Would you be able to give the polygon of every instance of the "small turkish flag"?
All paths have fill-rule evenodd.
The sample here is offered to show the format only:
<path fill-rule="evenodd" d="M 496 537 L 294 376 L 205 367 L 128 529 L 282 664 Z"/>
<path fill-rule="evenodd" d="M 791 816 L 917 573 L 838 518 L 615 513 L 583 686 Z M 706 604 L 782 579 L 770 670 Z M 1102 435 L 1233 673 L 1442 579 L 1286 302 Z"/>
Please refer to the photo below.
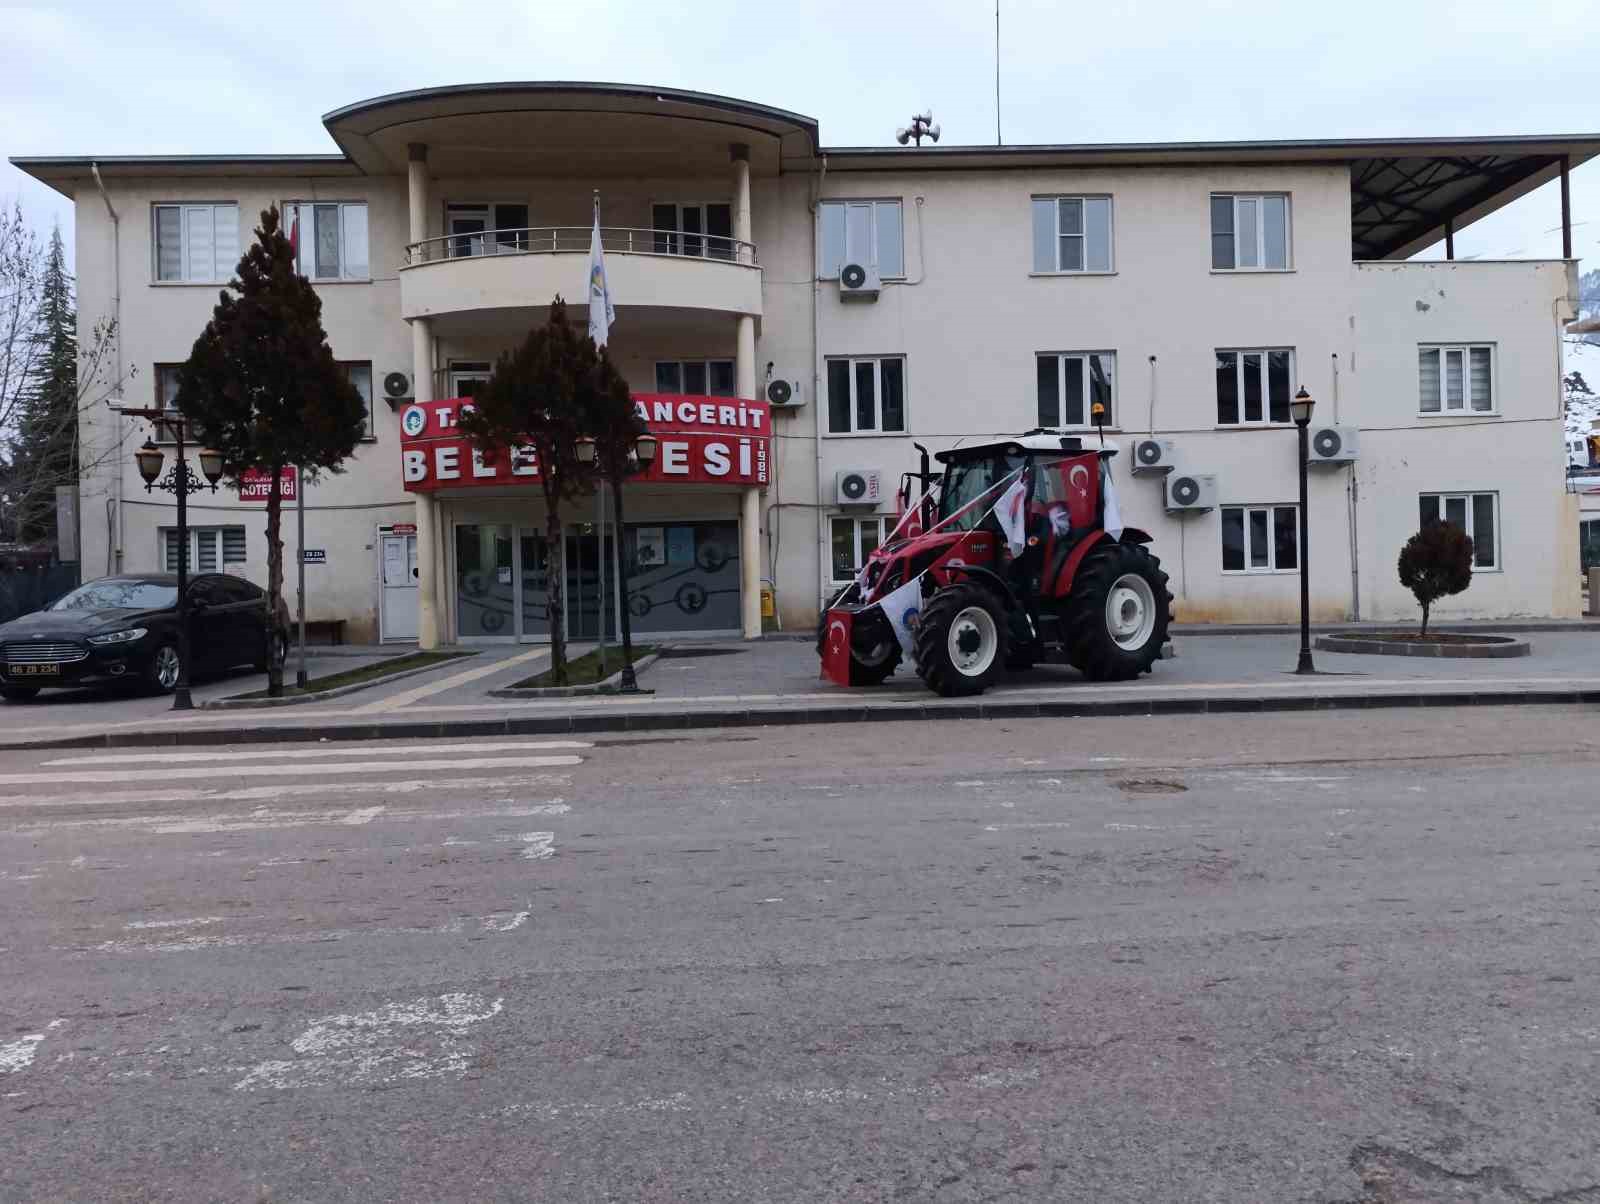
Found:
<path fill-rule="evenodd" d="M 822 655 L 821 676 L 837 684 L 846 687 L 850 686 L 851 636 L 852 616 L 851 611 L 840 609 L 826 611 Z"/>

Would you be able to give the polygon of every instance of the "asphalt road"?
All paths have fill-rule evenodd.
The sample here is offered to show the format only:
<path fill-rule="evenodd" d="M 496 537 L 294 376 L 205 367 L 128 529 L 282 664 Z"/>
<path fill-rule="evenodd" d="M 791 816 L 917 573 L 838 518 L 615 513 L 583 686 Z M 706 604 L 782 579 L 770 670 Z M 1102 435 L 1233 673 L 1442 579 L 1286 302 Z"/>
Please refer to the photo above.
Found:
<path fill-rule="evenodd" d="M 0 754 L 0 1197 L 6 1200 L 1093 1201 L 1600 1201 L 1600 954 L 1596 947 L 1599 735 L 1592 710 L 1433 708 L 1409 712 L 799 728 L 563 743 L 541 739 Z"/>

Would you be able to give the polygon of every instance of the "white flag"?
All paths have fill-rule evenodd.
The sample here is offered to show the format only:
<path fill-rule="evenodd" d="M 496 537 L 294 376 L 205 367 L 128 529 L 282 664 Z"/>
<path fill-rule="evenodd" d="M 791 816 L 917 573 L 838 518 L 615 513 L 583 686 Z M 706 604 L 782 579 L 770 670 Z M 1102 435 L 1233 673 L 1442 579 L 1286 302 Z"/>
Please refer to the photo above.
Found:
<path fill-rule="evenodd" d="M 1103 527 L 1113 540 L 1120 541 L 1124 528 L 1113 480 L 1108 459 L 1102 458 L 1101 484 L 1102 488 L 1103 520 Z"/>
<path fill-rule="evenodd" d="M 889 620 L 903 651 L 907 657 L 914 657 L 913 643 L 914 629 L 919 616 L 921 603 L 921 574 L 900 586 L 879 601 L 879 606 Z"/>
<path fill-rule="evenodd" d="M 608 285 L 603 254 L 598 212 L 595 216 L 591 239 L 588 292 L 588 305 L 589 309 L 588 328 L 589 334 L 597 346 L 606 346 L 610 326 L 615 322 L 615 311 Z"/>
<path fill-rule="evenodd" d="M 995 514 L 1006 537 L 1009 549 L 1013 556 L 1020 555 L 1026 544 L 1026 500 L 1028 489 L 1028 473 L 1021 473 L 1015 482 L 1002 493 L 995 507 Z"/>

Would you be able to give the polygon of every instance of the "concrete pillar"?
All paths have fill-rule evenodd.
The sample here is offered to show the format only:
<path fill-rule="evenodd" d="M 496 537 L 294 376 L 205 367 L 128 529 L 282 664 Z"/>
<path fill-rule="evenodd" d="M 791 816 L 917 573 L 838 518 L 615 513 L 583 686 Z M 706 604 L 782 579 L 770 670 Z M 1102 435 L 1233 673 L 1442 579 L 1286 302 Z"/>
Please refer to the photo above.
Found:
<path fill-rule="evenodd" d="M 427 171 L 427 146 L 421 143 L 409 143 L 408 148 L 408 242 L 417 243 L 426 239 L 429 204 L 430 183 Z"/>
<path fill-rule="evenodd" d="M 750 485 L 744 489 L 741 500 L 740 543 L 742 636 L 747 639 L 755 639 L 761 635 L 762 625 L 760 603 L 761 568 L 760 509 L 760 489 Z"/>
<path fill-rule="evenodd" d="M 416 492 L 414 496 L 414 516 L 417 529 L 417 558 L 419 602 L 419 644 L 422 649 L 437 648 L 441 641 L 442 627 L 439 589 L 441 582 L 437 504 L 430 493 Z M 410 319 L 412 339 L 414 400 L 418 402 L 434 401 L 433 341 L 430 321 L 425 318 Z"/>
<path fill-rule="evenodd" d="M 734 186 L 732 211 L 733 237 L 743 244 L 753 242 L 750 193 L 749 145 L 742 143 L 731 143 L 730 156 L 733 166 Z M 742 247 L 736 257 L 739 262 L 753 262 L 753 256 Z"/>

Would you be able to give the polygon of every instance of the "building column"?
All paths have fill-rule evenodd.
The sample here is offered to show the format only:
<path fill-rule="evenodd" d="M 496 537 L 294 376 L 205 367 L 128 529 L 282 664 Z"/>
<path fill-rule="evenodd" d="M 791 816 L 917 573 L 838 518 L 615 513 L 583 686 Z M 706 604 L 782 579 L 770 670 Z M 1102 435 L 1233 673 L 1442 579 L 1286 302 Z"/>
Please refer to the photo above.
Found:
<path fill-rule="evenodd" d="M 408 243 L 422 242 L 427 236 L 430 183 L 427 171 L 427 145 L 422 143 L 408 143 Z"/>
<path fill-rule="evenodd" d="M 760 524 L 760 489 L 754 485 L 744 489 L 741 501 L 740 534 L 742 635 L 748 639 L 760 637 L 762 626 L 760 609 L 761 553 Z M 735 369 L 736 394 L 742 398 L 757 398 L 756 380 L 755 322 L 752 315 L 741 315 L 737 317 Z"/>
<path fill-rule="evenodd" d="M 438 507 L 430 492 L 416 492 L 414 496 L 414 516 L 417 529 L 417 554 L 419 621 L 419 646 L 424 649 L 437 648 L 441 641 L 439 594 L 440 575 L 438 571 L 439 560 Z M 419 403 L 433 401 L 433 346 L 430 320 L 424 318 L 410 319 L 412 340 L 414 400 Z"/>
<path fill-rule="evenodd" d="M 742 143 L 730 143 L 730 156 L 733 168 L 732 236 L 742 244 L 752 243 L 752 229 L 750 189 L 749 145 Z M 736 255 L 737 262 L 753 261 L 753 257 L 741 246 Z"/>

